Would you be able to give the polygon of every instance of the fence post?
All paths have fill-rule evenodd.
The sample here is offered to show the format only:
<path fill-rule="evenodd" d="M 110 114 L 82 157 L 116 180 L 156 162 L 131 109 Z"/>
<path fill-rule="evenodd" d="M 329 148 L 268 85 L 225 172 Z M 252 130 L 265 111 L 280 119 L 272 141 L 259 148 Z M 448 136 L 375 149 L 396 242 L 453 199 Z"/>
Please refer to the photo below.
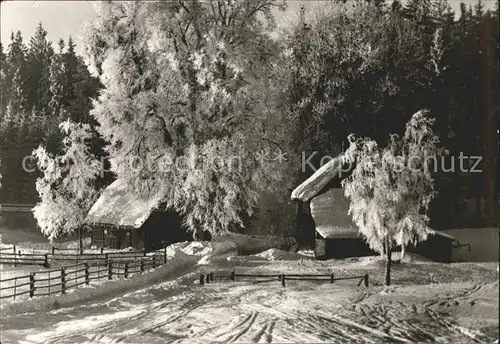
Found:
<path fill-rule="evenodd" d="M 34 295 L 35 287 L 35 273 L 33 272 L 31 273 L 30 274 L 30 290 L 29 295 L 31 299 Z"/>
<path fill-rule="evenodd" d="M 154 254 L 152 258 L 153 262 L 153 268 L 156 268 L 156 254 Z"/>
<path fill-rule="evenodd" d="M 330 276 L 330 281 L 332 285 L 334 282 L 334 275 L 333 272 Z"/>
<path fill-rule="evenodd" d="M 281 282 L 283 287 L 285 287 L 286 283 L 285 282 L 285 275 L 283 274 L 281 274 Z"/>
<path fill-rule="evenodd" d="M 16 297 L 16 293 L 17 289 L 16 290 L 17 286 L 17 278 L 15 278 L 14 281 L 14 291 L 13 298 L 15 301 Z"/>
<path fill-rule="evenodd" d="M 204 285 L 204 275 L 202 274 L 200 274 L 200 285 Z"/>
<path fill-rule="evenodd" d="M 235 272 L 233 271 L 231 271 L 231 275 L 230 278 L 233 282 L 235 279 Z"/>
<path fill-rule="evenodd" d="M 108 253 L 106 253 L 105 256 L 105 260 L 108 261 L 109 259 Z"/>
<path fill-rule="evenodd" d="M 364 281 L 365 287 L 368 287 L 369 285 L 369 276 L 370 275 L 366 274 L 364 276 Z"/>
<path fill-rule="evenodd" d="M 164 248 L 164 264 L 168 263 L 167 262 L 167 254 L 166 245 Z"/>
<path fill-rule="evenodd" d="M 48 254 L 45 254 L 44 257 L 44 262 L 43 266 L 46 268 L 50 267 L 49 266 L 48 259 Z"/>
<path fill-rule="evenodd" d="M 100 251 L 101 254 L 103 254 L 104 248 L 105 247 L 101 246 Z"/>
<path fill-rule="evenodd" d="M 108 261 L 108 280 L 111 280 L 112 278 L 112 262 L 110 261 Z"/>
<path fill-rule="evenodd" d="M 213 281 L 213 272 L 211 272 L 210 275 L 210 281 Z"/>
<path fill-rule="evenodd" d="M 56 254 L 55 253 L 55 248 L 56 247 L 52 246 L 52 255 Z"/>
<path fill-rule="evenodd" d="M 13 245 L 13 253 L 15 257 L 16 251 L 16 245 Z"/>
<path fill-rule="evenodd" d="M 144 261 L 142 257 L 140 260 L 140 273 L 142 274 L 144 271 Z"/>
<path fill-rule="evenodd" d="M 90 280 L 89 266 L 88 262 L 86 262 L 84 263 L 85 267 L 85 281 L 88 286 L 90 282 Z"/>
<path fill-rule="evenodd" d="M 63 267 L 61 267 L 61 293 L 64 294 L 66 293 L 66 280 L 65 275 L 66 277 L 65 268 Z"/>
<path fill-rule="evenodd" d="M 128 278 L 128 262 L 126 262 L 124 266 L 124 277 L 127 278 Z"/>

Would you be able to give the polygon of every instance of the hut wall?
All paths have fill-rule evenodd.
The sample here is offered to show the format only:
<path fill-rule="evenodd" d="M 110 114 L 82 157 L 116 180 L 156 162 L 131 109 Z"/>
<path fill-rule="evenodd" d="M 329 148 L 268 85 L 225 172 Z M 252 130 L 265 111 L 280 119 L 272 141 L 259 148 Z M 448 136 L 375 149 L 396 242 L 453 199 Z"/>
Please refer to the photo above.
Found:
<path fill-rule="evenodd" d="M 97 225 L 99 226 L 94 226 L 91 230 L 92 246 L 100 247 L 104 247 L 112 249 L 124 249 L 130 246 L 140 250 L 142 246 L 133 241 L 135 233 L 138 230 L 120 229 L 116 229 L 116 227 L 107 226 L 103 225 L 101 226 Z M 132 240 L 130 239 L 130 235 L 132 235 Z"/>
<path fill-rule="evenodd" d="M 316 238 L 315 240 L 315 244 L 314 251 L 316 260 L 317 259 L 328 259 L 329 257 L 327 256 L 326 247 L 326 240 L 322 238 Z"/>
<path fill-rule="evenodd" d="M 326 251 L 327 255 L 331 258 L 339 258 L 360 257 L 365 256 L 376 255 L 376 253 L 370 249 L 367 243 L 361 238 L 330 238 L 326 240 Z"/>
<path fill-rule="evenodd" d="M 92 228 L 91 231 L 92 242 L 91 245 L 93 246 L 100 247 L 104 247 L 105 245 L 105 241 L 104 232 L 102 228 Z"/>
<path fill-rule="evenodd" d="M 426 241 L 419 243 L 415 246 L 409 246 L 406 251 L 410 252 L 415 253 L 437 262 L 443 262 L 448 263 L 452 261 L 452 246 L 453 242 L 452 239 L 448 238 L 438 235 L 430 235 Z"/>
<path fill-rule="evenodd" d="M 166 245 L 173 243 L 185 241 L 192 241 L 192 236 L 186 232 L 185 228 L 182 225 L 182 217 L 174 211 L 154 211 L 146 221 L 141 228 L 145 232 L 144 247 L 145 251 L 150 251 L 162 248 Z"/>
<path fill-rule="evenodd" d="M 124 249 L 128 247 L 129 245 L 128 230 L 118 229 L 119 230 L 114 230 L 110 232 L 110 237 L 113 241 L 114 238 L 114 244 L 113 246 L 109 246 L 115 249 Z"/>
<path fill-rule="evenodd" d="M 315 230 L 315 223 L 312 216 L 311 217 L 310 203 L 308 202 L 297 201 L 296 216 L 296 233 L 295 240 L 299 243 L 300 247 L 313 247 L 315 244 L 314 239 L 313 241 Z"/>
<path fill-rule="evenodd" d="M 377 253 L 371 250 L 364 240 L 360 238 L 329 238 L 325 239 L 318 235 L 315 241 L 315 257 L 318 259 L 340 259 L 352 257 L 360 257 L 364 256 L 377 255 Z M 411 246 L 407 248 L 407 251 L 421 255 L 433 261 L 448 263 L 452 261 L 452 240 L 448 238 L 437 235 L 433 235 L 428 237 L 427 241 L 420 243 L 415 247 Z"/>
<path fill-rule="evenodd" d="M 143 250 L 145 248 L 144 241 L 144 230 L 142 226 L 140 229 L 134 230 L 131 231 L 131 238 L 132 246 L 135 248 L 139 250 Z"/>
<path fill-rule="evenodd" d="M 318 259 L 333 259 L 331 258 L 339 259 L 353 257 L 376 255 L 376 253 L 370 249 L 368 245 L 360 238 L 329 238 L 325 239 L 320 237 L 315 240 L 315 257 Z"/>

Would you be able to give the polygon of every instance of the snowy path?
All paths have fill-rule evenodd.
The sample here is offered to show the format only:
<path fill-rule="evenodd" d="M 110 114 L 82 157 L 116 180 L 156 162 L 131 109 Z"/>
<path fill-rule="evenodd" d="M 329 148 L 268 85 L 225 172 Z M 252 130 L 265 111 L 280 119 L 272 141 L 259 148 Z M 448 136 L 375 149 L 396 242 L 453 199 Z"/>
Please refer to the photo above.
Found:
<path fill-rule="evenodd" d="M 236 342 L 282 343 L 287 342 L 358 342 L 362 343 L 434 341 L 447 342 L 494 342 L 498 323 L 498 282 L 482 284 L 459 283 L 391 288 L 375 287 L 368 289 L 358 288 L 347 282 L 343 285 L 319 284 L 311 282 L 289 282 L 285 289 L 276 281 L 264 283 L 248 282 L 219 282 L 203 286 L 196 282 L 200 273 L 211 269 L 204 267 L 194 267 L 156 286 L 127 294 L 107 302 L 56 310 L 40 315 L 27 314 L 3 319 L 3 343 L 156 343 L 179 342 L 191 343 Z M 476 319 L 479 314 L 487 319 Z M 466 319 L 460 323 L 458 316 Z"/>

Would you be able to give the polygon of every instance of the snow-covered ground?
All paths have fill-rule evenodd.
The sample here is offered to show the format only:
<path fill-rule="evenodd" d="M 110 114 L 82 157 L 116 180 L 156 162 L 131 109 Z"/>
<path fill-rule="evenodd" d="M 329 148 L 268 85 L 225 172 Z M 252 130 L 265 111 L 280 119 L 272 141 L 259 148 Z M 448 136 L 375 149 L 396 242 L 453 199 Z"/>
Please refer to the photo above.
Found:
<path fill-rule="evenodd" d="M 248 256 L 236 256 L 237 245 L 229 242 L 210 245 L 203 243 L 177 244 L 169 251 L 172 256 L 167 266 L 127 282 L 112 282 L 131 285 L 129 290 L 117 289 L 101 297 L 68 299 L 45 303 L 36 313 L 18 308 L 6 309 L 2 317 L 2 343 L 163 343 L 172 342 L 199 343 L 222 342 L 297 342 L 375 342 L 389 341 L 412 342 L 432 341 L 447 342 L 492 342 L 498 338 L 498 296 L 497 263 L 472 263 L 440 264 L 427 262 L 411 255 L 404 263 L 394 265 L 393 276 L 394 286 L 385 287 L 380 284 L 383 279 L 383 265 L 377 257 L 331 261 L 318 261 L 311 259 L 307 252 L 291 253 L 274 249 Z M 337 276 L 370 275 L 370 288 L 356 287 L 357 281 L 337 281 L 333 284 L 307 281 L 288 281 L 285 288 L 277 281 L 217 281 L 204 285 L 198 283 L 200 273 L 233 269 L 238 272 L 273 273 L 333 273 Z M 105 283 L 100 289 L 107 290 Z"/>

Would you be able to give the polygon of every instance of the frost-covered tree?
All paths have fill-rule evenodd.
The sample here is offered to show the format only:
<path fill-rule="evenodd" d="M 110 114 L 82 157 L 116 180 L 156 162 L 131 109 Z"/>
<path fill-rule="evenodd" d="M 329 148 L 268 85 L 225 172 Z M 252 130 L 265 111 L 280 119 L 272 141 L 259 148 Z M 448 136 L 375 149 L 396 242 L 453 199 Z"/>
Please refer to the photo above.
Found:
<path fill-rule="evenodd" d="M 34 215 L 43 234 L 51 240 L 65 234 L 70 234 L 80 229 L 87 212 L 97 196 L 96 183 L 100 173 L 100 163 L 97 157 L 92 153 L 91 144 L 93 137 L 93 133 L 89 125 L 76 123 L 68 121 L 61 123 L 60 128 L 65 135 L 63 142 L 63 153 L 59 155 L 50 154 L 42 145 L 33 152 L 39 168 L 43 172 L 43 176 L 37 180 L 36 187 L 41 201 L 33 209 Z"/>
<path fill-rule="evenodd" d="M 432 128 L 434 120 L 430 118 L 421 110 L 413 115 L 407 124 L 404 136 L 391 135 L 388 145 L 382 149 L 376 142 L 367 138 L 357 139 L 350 135 L 349 140 L 351 144 L 347 152 L 348 159 L 356 164 L 351 176 L 343 181 L 346 196 L 351 200 L 349 212 L 362 235 L 373 250 L 385 255 L 386 261 L 386 285 L 390 285 L 391 251 L 394 246 L 405 246 L 426 240 L 429 233 L 427 212 L 430 202 L 435 195 L 434 182 L 431 172 L 432 163 L 436 162 L 435 158 L 443 152 L 438 148 L 439 141 Z"/>
<path fill-rule="evenodd" d="M 259 162 L 254 154 L 271 147 L 272 141 L 280 145 L 280 138 L 267 138 L 269 120 L 276 122 L 265 108 L 265 90 L 257 67 L 268 63 L 272 43 L 265 31 L 275 25 L 270 11 L 279 4 L 271 0 L 254 1 L 190 1 L 105 3 L 99 7 L 99 19 L 88 28 L 86 52 L 89 64 L 99 76 L 104 87 L 92 113 L 99 124 L 98 131 L 109 144 L 107 148 L 113 172 L 137 186 L 137 192 L 151 192 L 160 193 L 167 206 L 175 209 L 185 216 L 187 226 L 196 236 L 203 230 L 217 235 L 242 224 L 242 214 L 251 214 L 258 198 L 258 191 L 274 186 L 281 175 L 279 166 Z M 141 168 L 128 168 L 131 159 L 146 161 Z"/>

